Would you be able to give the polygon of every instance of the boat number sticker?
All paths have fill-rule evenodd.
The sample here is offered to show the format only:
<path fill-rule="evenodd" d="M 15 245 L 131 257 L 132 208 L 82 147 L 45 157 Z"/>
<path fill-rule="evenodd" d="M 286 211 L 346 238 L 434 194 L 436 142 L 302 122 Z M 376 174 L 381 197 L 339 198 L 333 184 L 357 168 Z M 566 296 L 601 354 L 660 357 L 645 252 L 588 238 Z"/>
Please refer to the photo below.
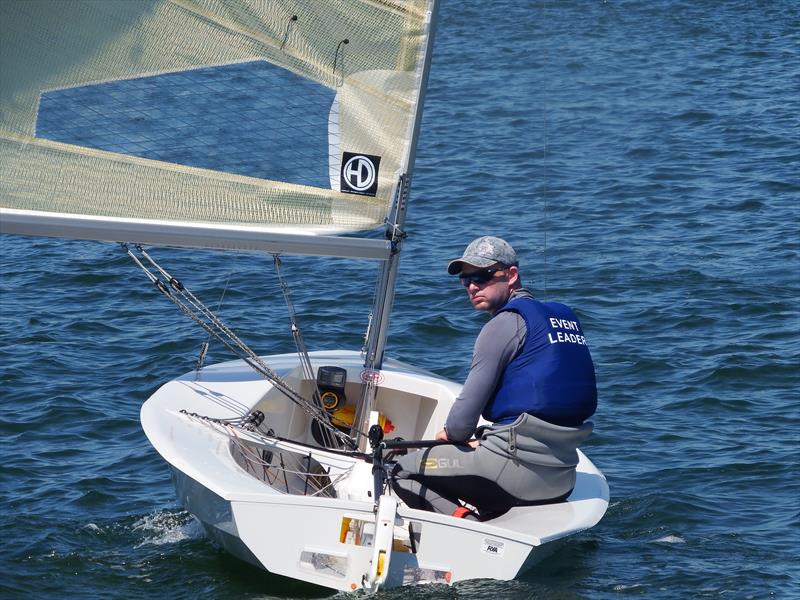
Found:
<path fill-rule="evenodd" d="M 481 549 L 483 553 L 495 556 L 502 557 L 504 553 L 504 543 L 501 541 L 495 540 L 488 538 L 484 538 L 482 544 L 482 549 Z"/>
<path fill-rule="evenodd" d="M 382 374 L 379 370 L 375 370 L 365 369 L 360 374 L 360 378 L 364 383 L 371 382 L 375 384 L 379 384 L 383 382 L 384 378 Z"/>
<path fill-rule="evenodd" d="M 375 196 L 377 192 L 379 168 L 381 157 L 372 155 L 343 152 L 340 177 L 341 192 Z"/>

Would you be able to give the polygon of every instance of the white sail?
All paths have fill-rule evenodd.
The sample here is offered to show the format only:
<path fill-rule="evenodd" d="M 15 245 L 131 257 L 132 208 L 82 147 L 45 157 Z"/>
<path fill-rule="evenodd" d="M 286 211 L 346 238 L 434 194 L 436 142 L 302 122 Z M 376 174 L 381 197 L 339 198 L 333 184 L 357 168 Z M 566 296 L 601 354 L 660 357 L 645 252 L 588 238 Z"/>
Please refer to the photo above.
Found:
<path fill-rule="evenodd" d="M 0 232 L 162 243 L 171 226 L 176 245 L 271 249 L 280 236 L 337 234 L 367 230 L 384 223 L 401 175 L 408 173 L 424 70 L 428 8 L 426 0 L 381 1 L 157 0 L 153 2 L 60 0 L 56 2 L 9 0 L 0 5 Z M 312 252 L 387 258 L 386 243 L 368 239 L 328 245 L 321 240 Z"/>

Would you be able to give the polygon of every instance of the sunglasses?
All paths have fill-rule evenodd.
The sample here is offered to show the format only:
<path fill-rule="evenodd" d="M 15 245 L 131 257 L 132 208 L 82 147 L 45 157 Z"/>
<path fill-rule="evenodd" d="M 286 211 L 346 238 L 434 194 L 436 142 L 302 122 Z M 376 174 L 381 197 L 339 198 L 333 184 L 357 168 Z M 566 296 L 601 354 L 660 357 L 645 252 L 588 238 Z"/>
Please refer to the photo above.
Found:
<path fill-rule="evenodd" d="M 492 279 L 496 273 L 505 270 L 498 268 L 488 268 L 468 274 L 462 274 L 459 276 L 462 286 L 467 287 L 473 283 L 477 285 L 483 285 Z"/>

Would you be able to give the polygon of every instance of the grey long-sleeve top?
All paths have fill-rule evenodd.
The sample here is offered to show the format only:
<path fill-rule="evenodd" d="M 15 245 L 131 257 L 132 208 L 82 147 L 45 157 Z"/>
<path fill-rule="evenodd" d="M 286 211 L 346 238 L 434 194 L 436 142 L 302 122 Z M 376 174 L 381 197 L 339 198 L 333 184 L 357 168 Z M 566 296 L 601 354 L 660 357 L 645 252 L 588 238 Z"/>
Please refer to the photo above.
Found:
<path fill-rule="evenodd" d="M 506 367 L 522 348 L 526 339 L 527 331 L 524 319 L 517 313 L 509 311 L 499 313 L 484 325 L 476 340 L 471 367 L 461 392 L 455 401 L 446 420 L 445 428 L 449 439 L 455 441 L 465 441 L 473 435 L 479 418 L 484 408 L 494 394 L 500 378 Z M 534 297 L 526 288 L 514 290 L 510 298 Z"/>

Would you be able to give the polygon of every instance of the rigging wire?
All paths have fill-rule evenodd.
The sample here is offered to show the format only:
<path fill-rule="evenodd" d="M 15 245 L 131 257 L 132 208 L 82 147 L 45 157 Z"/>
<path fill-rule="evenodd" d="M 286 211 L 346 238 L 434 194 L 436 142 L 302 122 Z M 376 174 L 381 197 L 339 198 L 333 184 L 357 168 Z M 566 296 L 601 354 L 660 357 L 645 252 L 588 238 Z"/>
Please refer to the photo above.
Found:
<path fill-rule="evenodd" d="M 310 402 L 296 391 L 275 372 L 226 325 L 179 281 L 171 275 L 160 265 L 139 245 L 134 246 L 142 257 L 160 274 L 168 281 L 168 286 L 131 251 L 127 244 L 123 243 L 122 248 L 142 270 L 151 282 L 187 316 L 212 336 L 231 352 L 272 383 L 274 387 L 313 419 L 317 421 L 322 428 L 327 430 L 345 445 L 352 447 L 353 443 L 349 436 L 339 430 L 330 423 L 326 411 Z"/>
<path fill-rule="evenodd" d="M 368 436 L 360 428 L 376 393 L 374 377 L 376 357 L 374 347 L 371 343 L 372 329 L 374 325 L 374 308 L 369 312 L 367 326 L 364 337 L 364 343 L 362 347 L 362 353 L 364 360 L 364 377 L 362 376 L 363 385 L 350 431 L 351 436 L 358 445 Z M 377 302 L 380 292 L 383 275 L 379 269 L 376 281 L 373 297 L 373 307 L 377 307 Z"/>
<path fill-rule="evenodd" d="M 234 427 L 245 430 L 260 441 L 265 443 L 282 442 L 303 448 L 318 449 L 316 446 L 276 435 L 272 429 L 266 434 L 257 427 L 262 421 L 263 414 L 258 411 L 254 411 L 259 414 L 232 419 L 224 419 L 207 416 L 181 409 L 181 413 L 189 417 L 206 423 L 212 426 L 229 427 Z M 371 455 L 355 449 L 345 449 L 325 448 L 324 452 L 338 455 L 354 457 L 366 461 L 371 460 Z"/>
<path fill-rule="evenodd" d="M 281 269 L 282 262 L 278 254 L 273 254 L 274 266 L 286 305 L 290 320 L 292 334 L 305 377 L 312 385 L 312 393 L 314 404 L 323 410 L 323 414 L 329 414 L 324 409 L 315 374 L 300 328 L 297 321 L 296 312 L 291 296 L 288 284 Z M 334 444 L 339 447 L 337 437 L 331 436 L 329 430 L 323 429 L 319 431 L 322 436 L 324 445 L 329 447 Z"/>
<path fill-rule="evenodd" d="M 199 380 L 200 375 L 210 344 L 212 336 L 209 334 L 206 339 L 201 345 L 201 349 L 199 354 L 195 371 L 195 379 Z M 220 312 L 226 294 L 230 284 L 234 268 L 239 255 L 239 253 L 236 253 L 232 264 L 224 287 L 221 293 L 217 306 L 216 313 Z"/>
<path fill-rule="evenodd" d="M 382 350 L 378 348 L 380 343 L 381 331 L 386 322 L 386 296 L 387 290 L 384 279 L 389 276 L 392 261 L 398 260 L 399 245 L 408 234 L 399 227 L 398 218 L 402 206 L 407 201 L 408 189 L 408 178 L 406 174 L 400 174 L 389 215 L 385 220 L 385 238 L 391 242 L 391 255 L 385 267 L 378 270 L 373 303 L 374 310 L 370 312 L 365 343 L 365 369 L 361 377 L 364 383 L 350 434 L 360 446 L 367 437 L 359 427 L 365 427 L 373 406 L 377 392 L 376 371 L 376 363 L 380 366 Z"/>
<path fill-rule="evenodd" d="M 542 160 L 543 164 L 543 227 L 544 231 L 543 254 L 543 297 L 547 299 L 547 274 L 548 270 L 547 259 L 547 221 L 548 217 L 547 208 L 547 140 L 547 75 L 545 74 L 542 86 L 543 98 L 542 102 L 543 110 L 543 156 Z M 544 63 L 546 69 L 549 63 L 549 57 L 548 46 L 546 37 L 547 25 L 546 21 L 547 15 L 547 5 L 546 0 L 542 0 L 543 14 L 543 27 L 542 27 L 544 42 Z"/>

